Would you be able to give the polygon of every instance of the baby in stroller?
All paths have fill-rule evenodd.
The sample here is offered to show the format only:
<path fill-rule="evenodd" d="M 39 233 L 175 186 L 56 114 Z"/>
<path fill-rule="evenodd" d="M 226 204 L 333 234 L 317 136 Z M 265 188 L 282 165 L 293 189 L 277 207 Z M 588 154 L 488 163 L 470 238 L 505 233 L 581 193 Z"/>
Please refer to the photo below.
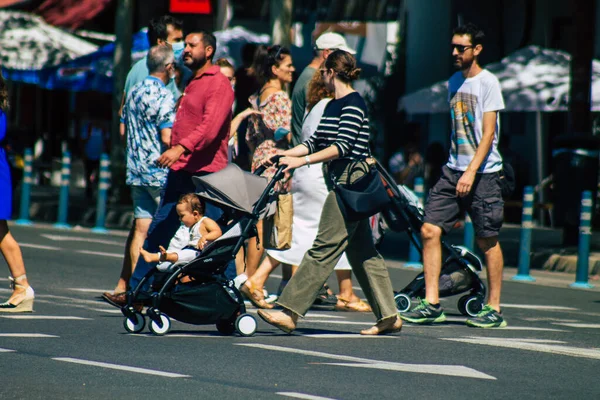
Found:
<path fill-rule="evenodd" d="M 182 196 L 179 200 L 176 206 L 177 213 L 182 224 L 171 240 L 167 249 L 159 245 L 160 253 L 151 253 L 140 247 L 140 254 L 146 262 L 153 263 L 159 263 L 156 268 L 163 273 L 172 270 L 175 266 L 187 263 L 199 256 L 201 252 L 207 244 L 219 238 L 222 234 L 221 227 L 213 220 L 204 216 L 204 202 L 194 193 L 190 193 Z"/>

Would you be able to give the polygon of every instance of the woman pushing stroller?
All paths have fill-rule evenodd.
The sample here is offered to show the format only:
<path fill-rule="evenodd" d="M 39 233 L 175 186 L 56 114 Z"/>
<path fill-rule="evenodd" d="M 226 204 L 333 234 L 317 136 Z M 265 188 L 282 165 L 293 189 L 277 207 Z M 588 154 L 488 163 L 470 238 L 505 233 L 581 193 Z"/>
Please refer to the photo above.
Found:
<path fill-rule="evenodd" d="M 298 270 L 283 291 L 277 303 L 285 309 L 281 312 L 258 310 L 259 316 L 268 323 L 288 333 L 294 330 L 299 316 L 303 316 L 313 303 L 320 289 L 330 275 L 337 262 L 345 251 L 351 266 L 378 322 L 371 328 L 361 331 L 362 335 L 379 335 L 401 331 L 402 321 L 398 318 L 391 281 L 384 261 L 375 248 L 367 218 L 357 221 L 345 220 L 338 204 L 335 192 L 331 190 L 333 178 L 340 184 L 354 183 L 373 167 L 366 162 L 370 156 L 369 145 L 369 124 L 366 105 L 361 96 L 352 88 L 351 83 L 358 78 L 360 71 L 353 56 L 341 49 L 330 54 L 320 72 L 329 88 L 335 92 L 335 98 L 328 105 L 314 135 L 302 144 L 284 152 L 279 163 L 287 166 L 287 171 L 320 162 L 324 163 L 324 174 L 329 191 L 322 212 L 317 236 L 311 249 L 306 253 Z M 268 166 L 272 164 L 270 160 L 264 160 L 263 165 Z"/>
<path fill-rule="evenodd" d="M 222 232 L 218 224 L 213 220 L 204 216 L 204 204 L 197 195 L 193 193 L 182 195 L 176 206 L 177 213 L 182 224 L 171 240 L 166 251 L 163 246 L 159 246 L 160 252 L 156 253 L 151 253 L 140 247 L 140 254 L 146 262 L 153 263 L 159 263 L 156 268 L 162 272 L 168 271 L 176 265 L 190 262 L 198 256 L 207 244 L 215 240 L 221 236 Z"/>

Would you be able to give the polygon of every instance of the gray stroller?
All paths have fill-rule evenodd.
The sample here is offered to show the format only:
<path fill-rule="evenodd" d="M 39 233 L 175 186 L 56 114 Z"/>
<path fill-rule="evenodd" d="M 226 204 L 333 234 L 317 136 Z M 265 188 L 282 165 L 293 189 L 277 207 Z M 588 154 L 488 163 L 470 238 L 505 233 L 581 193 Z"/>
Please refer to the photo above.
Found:
<path fill-rule="evenodd" d="M 155 268 L 148 272 L 136 288 L 128 294 L 128 304 L 121 309 L 124 316 L 124 327 L 128 332 L 137 333 L 143 331 L 145 324 L 144 315 L 132 306 L 137 302 L 152 302 L 145 314 L 149 317 L 149 329 L 153 334 L 164 335 L 171 329 L 171 317 L 182 322 L 196 325 L 207 324 L 216 324 L 216 328 L 221 334 L 230 335 L 237 331 L 241 336 L 253 336 L 257 327 L 256 319 L 247 313 L 242 296 L 231 280 L 224 278 L 224 271 L 228 263 L 233 259 L 247 239 L 257 235 L 256 224 L 273 198 L 272 193 L 276 182 L 282 178 L 285 166 L 279 167 L 273 179 L 267 184 L 267 179 L 259 176 L 265 169 L 261 168 L 254 174 L 242 171 L 237 165 L 231 164 L 220 171 L 206 176 L 193 178 L 196 185 L 196 192 L 199 196 L 223 209 L 225 219 L 228 223 L 221 237 L 206 246 L 200 255 L 188 264 L 176 265 L 168 272 L 162 273 Z M 153 275 L 155 279 L 150 293 L 142 291 L 144 285 Z M 186 283 L 181 283 L 182 277 L 189 277 Z"/>

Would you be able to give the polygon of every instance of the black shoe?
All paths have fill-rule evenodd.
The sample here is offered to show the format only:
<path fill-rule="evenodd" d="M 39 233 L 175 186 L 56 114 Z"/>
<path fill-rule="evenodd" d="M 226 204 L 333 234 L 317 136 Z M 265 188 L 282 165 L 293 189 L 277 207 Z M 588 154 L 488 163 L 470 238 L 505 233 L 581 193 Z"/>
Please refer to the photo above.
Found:
<path fill-rule="evenodd" d="M 467 325 L 471 327 L 486 328 L 497 328 L 506 327 L 507 323 L 502 316 L 502 314 L 498 312 L 490 306 L 486 305 L 477 315 L 476 317 L 468 319 L 466 322 Z"/>
<path fill-rule="evenodd" d="M 416 324 L 428 324 L 444 322 L 446 318 L 442 308 L 440 306 L 436 307 L 431 306 L 428 301 L 424 299 L 420 300 L 420 304 L 411 311 L 404 313 L 400 313 L 400 317 L 404 320 L 411 323 Z"/>
<path fill-rule="evenodd" d="M 325 284 L 320 290 L 313 304 L 313 305 L 320 306 L 334 306 L 337 304 L 337 300 L 338 300 L 336 296 L 328 293 L 329 289 L 329 288 L 327 284 Z"/>

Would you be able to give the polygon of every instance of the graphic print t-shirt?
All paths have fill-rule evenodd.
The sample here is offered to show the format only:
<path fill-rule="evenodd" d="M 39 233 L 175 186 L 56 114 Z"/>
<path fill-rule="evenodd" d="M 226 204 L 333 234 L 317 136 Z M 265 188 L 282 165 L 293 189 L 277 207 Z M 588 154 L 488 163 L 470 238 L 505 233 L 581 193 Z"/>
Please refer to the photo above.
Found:
<path fill-rule="evenodd" d="M 465 171 L 474 156 L 483 134 L 483 116 L 485 112 L 499 111 L 505 108 L 500 85 L 498 79 L 486 69 L 471 78 L 464 78 L 461 72 L 457 72 L 450 78 L 448 86 L 452 131 L 450 155 L 447 166 L 453 170 Z M 482 163 L 478 172 L 485 173 L 498 172 L 502 167 L 502 159 L 498 151 L 499 131 L 499 116 L 497 116 L 495 133 L 491 149 L 487 156 Z"/>

